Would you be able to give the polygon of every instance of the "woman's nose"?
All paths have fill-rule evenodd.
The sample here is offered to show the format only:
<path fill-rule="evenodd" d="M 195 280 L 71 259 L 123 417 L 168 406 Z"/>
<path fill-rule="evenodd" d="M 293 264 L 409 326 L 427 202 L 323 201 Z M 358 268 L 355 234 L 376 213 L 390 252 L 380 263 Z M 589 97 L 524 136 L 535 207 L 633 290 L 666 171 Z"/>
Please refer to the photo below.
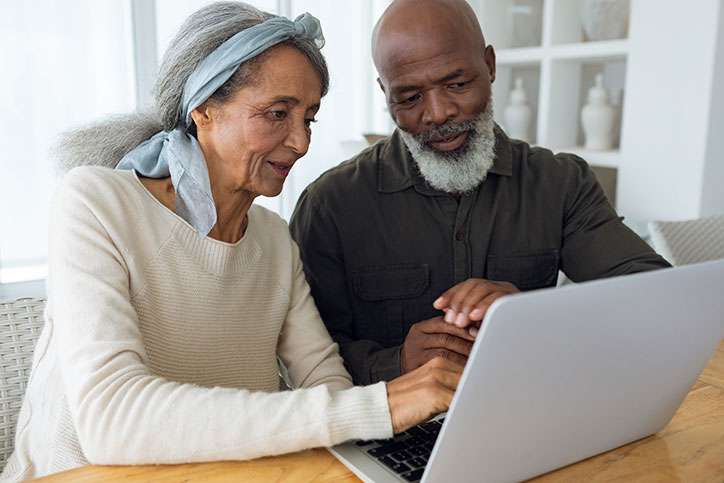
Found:
<path fill-rule="evenodd" d="M 300 157 L 304 156 L 308 149 L 310 142 L 310 131 L 304 119 L 300 121 L 295 121 L 290 129 L 290 130 L 285 142 L 285 146 L 293 150 Z"/>

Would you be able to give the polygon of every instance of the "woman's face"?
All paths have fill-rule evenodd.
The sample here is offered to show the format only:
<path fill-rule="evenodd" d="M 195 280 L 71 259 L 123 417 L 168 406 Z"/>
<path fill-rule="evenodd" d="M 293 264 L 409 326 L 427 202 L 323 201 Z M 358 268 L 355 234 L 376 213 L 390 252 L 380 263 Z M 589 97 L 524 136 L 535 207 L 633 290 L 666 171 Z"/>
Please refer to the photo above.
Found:
<path fill-rule="evenodd" d="M 212 186 L 219 187 L 224 191 L 245 191 L 255 195 L 276 196 L 281 192 L 284 181 L 295 162 L 307 152 L 311 135 L 311 125 L 319 108 L 321 95 L 321 78 L 304 54 L 293 47 L 282 45 L 269 52 L 258 69 L 251 84 L 240 89 L 222 104 L 210 101 L 195 109 L 192 115 L 197 126 L 197 137 L 207 162 Z"/>

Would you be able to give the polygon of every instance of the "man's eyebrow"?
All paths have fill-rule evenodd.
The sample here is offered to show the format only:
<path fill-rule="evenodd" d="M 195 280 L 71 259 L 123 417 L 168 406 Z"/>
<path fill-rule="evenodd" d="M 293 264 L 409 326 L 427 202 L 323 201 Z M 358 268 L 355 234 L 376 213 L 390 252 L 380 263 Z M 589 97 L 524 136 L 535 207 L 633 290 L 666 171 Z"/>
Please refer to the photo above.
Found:
<path fill-rule="evenodd" d="M 440 78 L 435 81 L 436 84 L 443 83 L 450 81 L 464 75 L 465 73 L 464 69 L 458 69 Z M 400 86 L 397 86 L 392 89 L 394 93 L 398 94 L 406 92 L 415 91 L 420 89 L 420 87 L 415 85 L 404 85 Z"/>
<path fill-rule="evenodd" d="M 440 79 L 437 80 L 436 83 L 442 83 L 447 82 L 464 75 L 465 73 L 464 69 L 458 69 Z"/>

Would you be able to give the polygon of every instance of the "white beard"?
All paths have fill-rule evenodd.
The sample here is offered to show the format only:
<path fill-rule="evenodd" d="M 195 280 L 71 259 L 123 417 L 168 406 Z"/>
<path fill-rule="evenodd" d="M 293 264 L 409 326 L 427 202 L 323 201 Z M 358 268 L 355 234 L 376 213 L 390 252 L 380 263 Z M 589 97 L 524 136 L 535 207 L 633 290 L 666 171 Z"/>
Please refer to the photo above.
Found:
<path fill-rule="evenodd" d="M 431 134 L 430 132 L 415 136 L 401 129 L 400 134 L 417 165 L 423 177 L 429 185 L 438 190 L 454 194 L 460 194 L 472 191 L 480 185 L 485 179 L 489 170 L 494 164 L 495 154 L 494 150 L 495 141 L 492 98 L 486 108 L 477 118 L 466 123 L 461 123 L 449 121 L 444 125 L 437 127 L 432 131 L 441 131 L 442 135 L 449 135 L 469 129 L 468 138 L 460 148 L 450 152 L 444 152 L 435 150 L 428 145 L 425 138 Z"/>

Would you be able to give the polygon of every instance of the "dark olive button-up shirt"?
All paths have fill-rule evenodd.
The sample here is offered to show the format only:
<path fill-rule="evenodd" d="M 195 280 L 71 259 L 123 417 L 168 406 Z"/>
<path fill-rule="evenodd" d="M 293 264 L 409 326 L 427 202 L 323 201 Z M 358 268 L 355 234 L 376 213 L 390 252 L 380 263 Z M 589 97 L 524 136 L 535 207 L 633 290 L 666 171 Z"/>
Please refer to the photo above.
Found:
<path fill-rule="evenodd" d="M 338 343 L 345 362 L 357 385 L 395 378 L 400 374 L 400 346 L 412 324 L 442 314 L 431 306 L 435 299 L 452 286 L 471 277 L 510 282 L 523 291 L 555 286 L 559 269 L 575 282 L 666 267 L 668 263 L 626 226 L 610 205 L 587 163 L 573 154 L 559 154 L 510 139 L 496 127 L 495 161 L 485 181 L 475 190 L 458 198 L 431 188 L 421 176 L 398 132 L 320 176 L 301 196 L 291 222 L 291 232 L 298 243 L 312 294 L 330 334 Z"/>

